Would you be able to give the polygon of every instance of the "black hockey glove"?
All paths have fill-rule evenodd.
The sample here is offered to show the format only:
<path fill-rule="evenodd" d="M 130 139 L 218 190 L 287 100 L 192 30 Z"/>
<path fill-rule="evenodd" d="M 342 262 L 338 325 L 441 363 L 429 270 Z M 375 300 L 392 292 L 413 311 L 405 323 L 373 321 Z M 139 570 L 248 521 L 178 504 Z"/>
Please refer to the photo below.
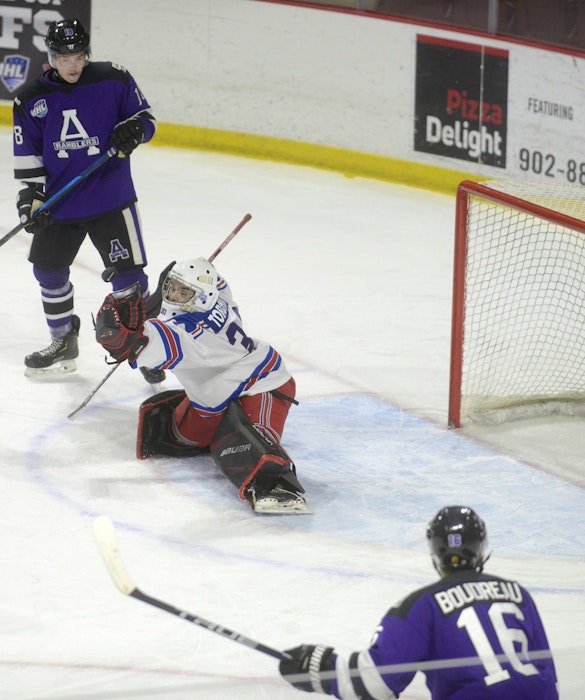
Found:
<path fill-rule="evenodd" d="M 141 119 L 135 118 L 131 118 L 116 125 L 112 131 L 110 139 L 112 144 L 118 151 L 118 155 L 122 157 L 128 156 L 134 151 L 136 147 L 142 143 L 145 133 L 145 128 Z"/>
<path fill-rule="evenodd" d="M 95 324 L 96 339 L 112 357 L 119 362 L 126 360 L 133 362 L 149 341 L 143 333 L 146 314 L 144 299 L 133 300 L 129 299 L 116 299 L 113 293 L 106 297 L 98 312 Z"/>
<path fill-rule="evenodd" d="M 44 211 L 37 214 L 36 211 L 47 199 L 43 186 L 31 184 L 18 192 L 17 199 L 17 205 L 18 213 L 21 224 L 25 224 L 24 228 L 28 232 L 34 234 L 38 233 L 48 226 L 52 221 L 48 211 Z"/>
<path fill-rule="evenodd" d="M 337 657 L 333 648 L 322 645 L 301 645 L 301 646 L 284 651 L 292 657 L 292 660 L 280 661 L 279 670 L 282 676 L 297 689 L 307 692 L 318 692 L 331 695 L 331 677 L 324 678 L 320 677 L 323 672 L 329 672 L 334 670 Z"/>

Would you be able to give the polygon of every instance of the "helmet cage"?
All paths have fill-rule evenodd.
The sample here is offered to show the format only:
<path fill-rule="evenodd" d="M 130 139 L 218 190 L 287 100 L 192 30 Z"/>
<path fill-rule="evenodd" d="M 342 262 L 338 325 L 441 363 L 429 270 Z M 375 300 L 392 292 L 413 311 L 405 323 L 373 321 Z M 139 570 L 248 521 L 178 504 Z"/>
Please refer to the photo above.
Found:
<path fill-rule="evenodd" d="M 173 316 L 179 311 L 186 313 L 194 313 L 211 310 L 215 305 L 219 296 L 217 289 L 217 273 L 213 265 L 203 258 L 189 260 L 178 264 L 169 271 L 162 287 L 162 296 L 163 304 Z"/>

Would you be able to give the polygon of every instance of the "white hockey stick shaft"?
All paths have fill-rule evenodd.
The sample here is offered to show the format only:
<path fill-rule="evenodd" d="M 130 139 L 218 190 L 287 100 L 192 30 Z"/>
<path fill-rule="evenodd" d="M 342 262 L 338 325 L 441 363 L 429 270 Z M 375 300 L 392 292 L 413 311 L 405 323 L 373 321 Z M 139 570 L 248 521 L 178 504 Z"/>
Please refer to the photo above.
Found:
<path fill-rule="evenodd" d="M 169 604 L 159 599 L 146 594 L 139 589 L 133 581 L 128 572 L 121 557 L 114 525 L 108 516 L 103 515 L 94 519 L 92 526 L 94 537 L 108 571 L 117 588 L 124 594 L 134 598 L 229 639 L 280 660 L 287 660 L 291 657 L 283 652 L 256 641 L 227 628 Z"/>
<path fill-rule="evenodd" d="M 119 366 L 124 363 L 119 363 L 114 365 L 96 386 L 92 390 L 79 406 L 66 417 L 71 420 L 86 407 L 97 392 L 105 383 Z M 212 263 L 219 254 L 231 241 L 243 227 L 252 217 L 248 212 L 234 229 L 224 240 L 208 259 Z M 110 281 L 114 278 L 116 271 L 112 268 L 107 268 L 102 276 L 105 281 Z"/>

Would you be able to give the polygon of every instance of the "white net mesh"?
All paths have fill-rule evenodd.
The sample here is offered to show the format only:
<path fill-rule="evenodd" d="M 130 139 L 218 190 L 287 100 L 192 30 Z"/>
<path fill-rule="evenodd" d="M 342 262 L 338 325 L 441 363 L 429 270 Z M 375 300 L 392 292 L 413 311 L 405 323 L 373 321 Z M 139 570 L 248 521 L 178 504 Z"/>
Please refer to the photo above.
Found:
<path fill-rule="evenodd" d="M 461 387 L 461 421 L 485 419 L 490 422 L 535 415 L 545 412 L 561 412 L 563 403 L 585 400 L 584 316 L 585 284 L 585 234 L 560 221 L 559 213 L 585 221 L 585 193 L 582 188 L 528 183 L 494 181 L 483 184 L 496 193 L 500 191 L 518 198 L 518 204 L 490 201 L 470 192 L 468 201 Z M 527 201 L 550 209 L 550 221 L 540 213 L 524 213 Z M 497 413 L 502 408 L 508 412 Z"/>

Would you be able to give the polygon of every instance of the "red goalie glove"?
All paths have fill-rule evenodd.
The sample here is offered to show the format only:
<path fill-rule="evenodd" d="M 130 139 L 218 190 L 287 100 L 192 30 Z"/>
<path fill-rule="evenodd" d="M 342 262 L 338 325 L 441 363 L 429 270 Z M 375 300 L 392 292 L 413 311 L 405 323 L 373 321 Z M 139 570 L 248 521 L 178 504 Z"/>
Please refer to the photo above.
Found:
<path fill-rule="evenodd" d="M 106 297 L 98 312 L 95 324 L 96 339 L 113 358 L 120 362 L 126 360 L 133 362 L 149 341 L 143 333 L 146 316 L 145 299 L 117 299 L 112 293 Z"/>

